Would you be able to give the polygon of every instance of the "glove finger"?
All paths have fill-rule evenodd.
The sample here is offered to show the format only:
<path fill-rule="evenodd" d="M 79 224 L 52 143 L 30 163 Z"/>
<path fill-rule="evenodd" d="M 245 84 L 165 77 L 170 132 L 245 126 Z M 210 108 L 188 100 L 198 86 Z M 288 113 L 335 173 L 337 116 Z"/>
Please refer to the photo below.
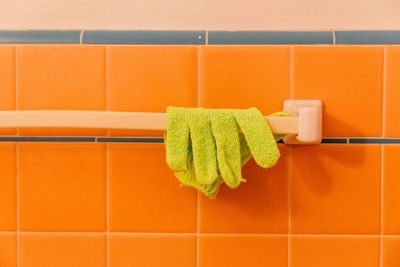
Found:
<path fill-rule="evenodd" d="M 235 111 L 235 118 L 237 122 L 240 127 L 251 153 L 254 158 L 255 162 L 260 166 L 266 168 L 272 167 L 278 160 L 280 156 L 280 153 L 271 130 L 266 122 L 264 117 L 258 109 L 254 108 L 251 108 L 244 111 Z"/>
<path fill-rule="evenodd" d="M 212 129 L 213 135 L 215 139 L 217 151 L 218 169 L 224 182 L 231 188 L 236 188 L 242 180 L 241 173 L 241 158 L 239 138 L 237 125 L 232 113 L 229 111 L 220 111 L 216 112 L 213 112 L 211 116 Z"/>
<path fill-rule="evenodd" d="M 212 132 L 210 116 L 210 112 L 206 110 L 200 109 L 193 109 L 188 119 L 189 124 L 190 138 L 193 151 L 193 160 L 197 182 L 202 185 L 212 184 L 216 180 L 218 176 L 217 164 L 216 155 L 216 146 L 214 138 Z"/>
<path fill-rule="evenodd" d="M 189 131 L 189 126 L 186 120 L 185 115 L 188 111 L 186 109 L 174 107 L 168 107 L 167 112 L 167 131 L 165 136 L 166 154 L 166 160 L 168 165 L 174 172 L 179 171 L 184 171 L 188 170 L 189 163 L 188 161 L 189 155 L 189 151 L 191 150 Z"/>

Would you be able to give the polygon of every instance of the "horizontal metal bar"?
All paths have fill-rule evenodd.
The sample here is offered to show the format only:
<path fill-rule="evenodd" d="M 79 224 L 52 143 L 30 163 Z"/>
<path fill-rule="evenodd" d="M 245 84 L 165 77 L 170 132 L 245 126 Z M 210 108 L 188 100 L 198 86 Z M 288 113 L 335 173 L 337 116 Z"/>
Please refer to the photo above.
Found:
<path fill-rule="evenodd" d="M 0 128 L 94 128 L 117 129 L 128 129 L 132 130 L 136 129 L 149 130 L 166 130 L 167 126 L 167 115 L 164 113 L 140 112 L 126 112 L 104 111 L 87 111 L 41 110 L 39 111 L 0 111 Z M 266 116 L 265 118 L 273 133 L 278 134 L 298 134 L 298 117 Z"/>

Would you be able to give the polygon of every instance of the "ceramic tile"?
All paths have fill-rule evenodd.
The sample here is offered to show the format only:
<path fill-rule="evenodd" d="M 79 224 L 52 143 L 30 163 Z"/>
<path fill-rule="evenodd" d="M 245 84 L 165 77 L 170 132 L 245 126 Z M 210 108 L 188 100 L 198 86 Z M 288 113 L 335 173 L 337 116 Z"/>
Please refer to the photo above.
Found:
<path fill-rule="evenodd" d="M 382 261 L 382 267 L 396 267 L 400 265 L 400 236 L 395 236 L 397 237 L 385 237 L 383 238 Z"/>
<path fill-rule="evenodd" d="M 214 108 L 242 108 L 257 107 L 265 114 L 281 111 L 283 107 L 283 101 L 289 98 L 290 47 L 286 46 L 207 46 L 199 48 L 199 77 L 200 81 L 199 96 L 199 103 L 201 107 Z"/>
<path fill-rule="evenodd" d="M 20 229 L 26 231 L 104 231 L 106 226 L 106 150 L 104 144 L 70 144 L 62 143 L 56 144 L 28 143 L 19 145 L 19 206 Z"/>
<path fill-rule="evenodd" d="M 381 151 L 379 145 L 323 145 L 315 146 L 292 147 L 293 157 L 291 177 L 291 220 L 293 233 L 314 234 L 378 234 L 380 230 L 380 215 Z"/>
<path fill-rule="evenodd" d="M 15 78 L 16 80 L 15 67 L 15 47 L 11 46 L 0 46 L 0 92 L 1 90 L 0 99 L 0 110 L 16 110 L 16 85 Z M 16 135 L 16 129 L 0 129 L 0 135 Z"/>
<path fill-rule="evenodd" d="M 16 247 L 17 249 L 16 240 L 16 234 L 14 233 L 6 233 L 2 232 L 4 233 L 0 233 L 0 266 L 5 267 L 17 267 L 17 254 Z"/>
<path fill-rule="evenodd" d="M 385 104 L 384 117 L 385 115 L 384 124 L 384 137 L 400 137 L 400 109 L 398 104 L 398 100 L 400 97 L 400 79 L 398 73 L 400 66 L 400 46 L 386 46 L 385 78 Z"/>
<path fill-rule="evenodd" d="M 126 267 L 137 266 L 156 267 L 163 266 L 186 267 L 196 267 L 196 236 L 179 236 L 161 235 L 163 236 L 153 235 L 148 236 L 146 235 L 135 236 L 129 235 L 111 235 L 109 238 L 109 267 Z"/>
<path fill-rule="evenodd" d="M 398 209 L 399 205 L 400 187 L 399 174 L 400 176 L 400 167 L 398 161 L 400 154 L 400 145 L 388 145 L 383 147 L 383 156 L 384 160 L 383 165 L 383 180 L 384 178 L 383 186 L 384 184 L 383 193 L 383 232 L 386 234 L 400 234 L 400 215 Z"/>
<path fill-rule="evenodd" d="M 179 186 L 179 183 L 170 170 L 165 162 L 165 150 L 163 144 L 110 144 L 108 153 L 109 165 L 109 177 L 110 227 L 111 231 L 134 232 L 196 232 L 197 193 L 194 190 Z"/>
<path fill-rule="evenodd" d="M 200 197 L 199 208 L 199 226 L 200 232 L 208 232 L 219 233 L 223 232 L 236 233 L 288 233 L 288 150 L 286 146 L 280 144 L 281 157 L 277 165 L 270 169 L 263 169 L 256 165 L 254 161 L 250 161 L 243 169 L 243 176 L 247 181 L 235 189 L 230 189 L 223 185 L 216 199 L 211 200 L 203 196 Z"/>
<path fill-rule="evenodd" d="M 105 48 L 100 46 L 20 46 L 18 49 L 18 109 L 23 110 L 95 110 L 100 111 L 106 109 L 106 101 Z M 42 135 L 46 136 L 51 135 L 77 135 L 81 136 L 102 135 L 106 134 L 108 130 L 98 129 L 20 129 L 20 135 Z"/>
<path fill-rule="evenodd" d="M 293 267 L 326 267 L 330 266 L 353 267 L 378 267 L 380 261 L 379 250 L 380 252 L 379 242 L 379 238 L 375 237 L 292 237 L 292 244 L 291 259 Z"/>
<path fill-rule="evenodd" d="M 5 144 L 0 144 L 0 185 L 0 231 L 9 231 L 16 230 L 16 199 L 17 191 L 16 187 L 17 181 L 16 152 L 16 145 L 7 143 Z"/>
<path fill-rule="evenodd" d="M 383 64 L 383 47 L 359 46 L 295 46 L 294 51 L 293 81 L 295 99 L 321 99 L 323 103 L 323 136 L 330 137 L 346 137 L 350 136 L 363 137 L 382 136 L 382 104 Z"/>
<path fill-rule="evenodd" d="M 212 267 L 223 266 L 236 267 L 249 266 L 256 267 L 260 266 L 288 267 L 288 244 L 287 237 L 244 236 L 201 236 L 199 242 L 199 257 L 200 267 Z"/>
<path fill-rule="evenodd" d="M 35 233 L 31 234 L 23 233 L 20 237 L 19 266 L 22 267 L 42 267 L 46 266 L 69 267 L 85 267 L 89 266 L 104 267 L 106 266 L 106 239 L 104 234 L 57 234 Z"/>
<path fill-rule="evenodd" d="M 109 47 L 109 102 L 108 107 L 110 111 L 149 112 L 166 112 L 167 106 L 177 106 L 190 107 L 197 106 L 197 48 L 193 46 L 131 46 L 127 47 L 115 46 Z M 151 135 L 162 136 L 164 132 L 148 131 L 137 131 L 113 130 L 109 133 L 114 136 L 124 136 L 128 135 L 143 136 L 147 136 Z"/>

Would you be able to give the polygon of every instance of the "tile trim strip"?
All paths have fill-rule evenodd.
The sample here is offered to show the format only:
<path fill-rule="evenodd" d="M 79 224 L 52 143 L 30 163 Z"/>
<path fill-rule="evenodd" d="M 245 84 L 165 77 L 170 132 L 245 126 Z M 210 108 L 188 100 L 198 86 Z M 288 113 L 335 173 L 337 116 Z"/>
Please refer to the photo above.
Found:
<path fill-rule="evenodd" d="M 335 34 L 336 40 L 336 44 L 351 44 L 355 45 L 360 44 L 400 44 L 400 31 L 336 31 Z"/>
<path fill-rule="evenodd" d="M 95 139 L 98 142 L 117 143 L 164 143 L 164 138 L 152 137 L 129 137 L 125 138 L 117 137 L 99 137 Z"/>
<path fill-rule="evenodd" d="M 400 138 L 350 138 L 349 141 L 350 144 L 400 144 Z"/>
<path fill-rule="evenodd" d="M 0 136 L 0 142 L 95 142 L 97 138 L 93 137 L 62 137 L 56 136 L 58 137 L 37 136 Z"/>
<path fill-rule="evenodd" d="M 0 30 L 0 44 L 80 44 L 80 35 L 81 31 L 77 30 L 78 31 L 48 31 L 44 30 L 36 31 L 8 31 Z"/>
<path fill-rule="evenodd" d="M 150 44 L 165 45 L 169 44 L 192 45 L 204 45 L 205 41 L 206 31 L 84 31 L 83 36 L 82 43 L 86 44 Z"/>
<path fill-rule="evenodd" d="M 323 138 L 321 143 L 324 144 L 346 144 L 348 143 L 348 139 L 346 138 Z"/>
<path fill-rule="evenodd" d="M 390 44 L 400 44 L 400 31 L 324 31 L 145 31 L 141 30 L 123 31 L 90 30 L 92 31 L 76 30 L 19 30 L 15 31 L 11 30 L 0 30 L 0 44 L 101 44 L 122 45 L 126 44 L 137 45 L 231 45 L 271 45 L 306 44 L 313 45 L 318 44 L 335 45 Z"/>
<path fill-rule="evenodd" d="M 0 142 L 87 142 L 110 143 L 164 143 L 164 137 L 90 137 L 78 137 L 46 136 L 0 136 Z M 400 138 L 323 138 L 321 143 L 324 144 L 400 144 Z M 282 144 L 283 142 L 281 140 L 276 143 Z"/>
<path fill-rule="evenodd" d="M 289 31 L 285 32 L 281 31 L 269 31 L 265 32 L 259 31 L 234 31 L 230 32 L 226 31 L 212 31 L 208 33 L 208 43 L 211 44 L 225 45 L 234 44 L 259 44 L 257 45 L 266 44 L 333 44 L 333 39 L 332 32 L 328 31 L 322 32 L 301 32 Z"/>

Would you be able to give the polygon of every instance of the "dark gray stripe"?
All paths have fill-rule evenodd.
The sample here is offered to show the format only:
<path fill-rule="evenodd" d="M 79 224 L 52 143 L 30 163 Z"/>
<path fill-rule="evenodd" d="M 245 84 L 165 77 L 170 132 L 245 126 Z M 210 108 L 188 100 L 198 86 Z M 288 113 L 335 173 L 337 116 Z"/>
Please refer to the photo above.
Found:
<path fill-rule="evenodd" d="M 197 45 L 201 44 L 205 44 L 205 31 L 85 31 L 83 37 L 83 43 L 88 44 L 186 44 L 186 45 L 190 44 Z"/>
<path fill-rule="evenodd" d="M 205 31 L 84 31 L 83 42 L 87 44 L 187 44 L 200 45 L 205 44 Z M 310 44 L 333 44 L 333 38 L 331 32 L 322 31 L 318 32 L 278 31 L 236 31 L 231 32 L 225 31 L 212 31 L 208 33 L 208 43 L 211 44 Z M 80 31 L 75 30 L 65 31 L 49 31 L 43 30 L 21 31 L 16 31 L 0 30 L 0 43 L 43 44 L 80 44 Z M 335 31 L 336 44 L 400 44 L 400 31 Z"/>
<path fill-rule="evenodd" d="M 336 40 L 336 44 L 400 44 L 400 31 L 338 31 L 335 32 Z"/>
<path fill-rule="evenodd" d="M 120 137 L 99 137 L 95 139 L 97 142 L 101 142 L 120 143 L 162 143 L 164 142 L 164 138 L 158 138 L 148 137 L 150 138 L 142 137 L 136 138 L 126 137 L 128 138 Z"/>
<path fill-rule="evenodd" d="M 346 144 L 347 142 L 347 138 L 323 138 L 321 142 L 321 143 L 326 144 Z"/>
<path fill-rule="evenodd" d="M 356 144 L 400 144 L 400 138 L 350 138 L 349 141 L 349 143 Z"/>
<path fill-rule="evenodd" d="M 276 32 L 240 31 L 234 32 L 220 31 L 208 32 L 208 44 L 333 44 L 333 37 L 331 32 Z"/>
<path fill-rule="evenodd" d="M 0 137 L 0 142 L 95 142 L 95 137 L 44 137 L 40 136 L 36 137 L 28 136 L 27 137 L 23 136 L 2 136 L 4 137 Z"/>
<path fill-rule="evenodd" d="M 0 142 L 87 142 L 122 143 L 164 143 L 164 138 L 160 137 L 80 137 L 40 136 L 0 136 Z M 322 144 L 347 144 L 347 139 L 350 144 L 400 144 L 400 138 L 336 138 L 322 138 Z M 281 140 L 276 143 L 283 143 L 283 141 Z"/>
<path fill-rule="evenodd" d="M 11 43 L 34 44 L 80 44 L 80 31 L 0 31 L 0 43 Z"/>

